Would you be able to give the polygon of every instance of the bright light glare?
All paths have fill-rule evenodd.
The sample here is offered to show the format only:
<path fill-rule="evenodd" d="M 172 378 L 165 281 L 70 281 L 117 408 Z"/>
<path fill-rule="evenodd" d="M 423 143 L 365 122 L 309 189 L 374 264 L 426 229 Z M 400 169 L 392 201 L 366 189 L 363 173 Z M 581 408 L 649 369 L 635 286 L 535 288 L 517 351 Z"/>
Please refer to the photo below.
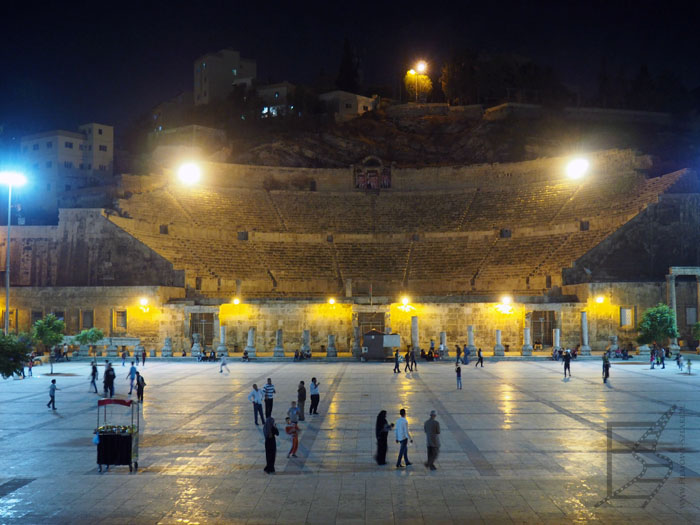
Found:
<path fill-rule="evenodd" d="M 328 301 L 328 303 L 332 305 L 335 304 L 335 299 L 333 298 L 329 298 Z"/>
<path fill-rule="evenodd" d="M 574 179 L 578 179 L 584 176 L 588 170 L 589 166 L 588 160 L 582 158 L 578 158 L 570 161 L 566 168 L 566 173 L 569 178 Z"/>
<path fill-rule="evenodd" d="M 501 303 L 507 305 L 511 304 L 512 302 L 512 297 L 507 295 L 506 295 L 501 298 Z"/>
<path fill-rule="evenodd" d="M 427 65 L 425 61 L 419 61 L 416 66 L 416 70 L 420 73 L 424 73 L 426 71 L 427 67 Z"/>
<path fill-rule="evenodd" d="M 240 304 L 240 299 L 237 297 L 233 299 L 233 304 L 236 305 Z"/>
<path fill-rule="evenodd" d="M 143 306 L 147 306 L 148 304 L 148 299 L 144 297 L 140 299 L 140 305 Z"/>
<path fill-rule="evenodd" d="M 408 305 L 409 301 L 409 298 L 406 296 L 405 295 L 402 299 L 402 304 L 404 305 Z"/>
<path fill-rule="evenodd" d="M 0 184 L 17 187 L 26 184 L 27 180 L 25 176 L 22 173 L 14 171 L 0 171 Z"/>
<path fill-rule="evenodd" d="M 416 75 L 416 71 L 414 69 L 410 69 L 408 72 L 408 74 L 414 76 L 412 75 Z"/>
<path fill-rule="evenodd" d="M 596 303 L 601 304 L 604 302 L 604 297 L 601 295 L 600 295 L 595 298 Z"/>
<path fill-rule="evenodd" d="M 191 185 L 195 184 L 200 181 L 201 175 L 201 171 L 198 165 L 194 163 L 187 163 L 180 166 L 178 172 L 178 176 L 181 181 L 182 182 L 187 185 Z"/>

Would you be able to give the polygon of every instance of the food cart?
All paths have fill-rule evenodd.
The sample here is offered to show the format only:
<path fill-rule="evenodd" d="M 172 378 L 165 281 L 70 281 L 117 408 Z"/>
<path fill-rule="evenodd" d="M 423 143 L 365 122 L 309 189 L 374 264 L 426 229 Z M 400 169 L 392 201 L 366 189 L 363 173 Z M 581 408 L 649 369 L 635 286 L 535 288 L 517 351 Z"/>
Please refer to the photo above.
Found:
<path fill-rule="evenodd" d="M 113 399 L 98 399 L 97 426 L 95 433 L 95 442 L 97 446 L 97 458 L 98 469 L 101 473 L 104 465 L 108 471 L 110 465 L 128 465 L 130 472 L 138 470 L 139 420 L 139 414 L 138 403 L 131 400 Z"/>

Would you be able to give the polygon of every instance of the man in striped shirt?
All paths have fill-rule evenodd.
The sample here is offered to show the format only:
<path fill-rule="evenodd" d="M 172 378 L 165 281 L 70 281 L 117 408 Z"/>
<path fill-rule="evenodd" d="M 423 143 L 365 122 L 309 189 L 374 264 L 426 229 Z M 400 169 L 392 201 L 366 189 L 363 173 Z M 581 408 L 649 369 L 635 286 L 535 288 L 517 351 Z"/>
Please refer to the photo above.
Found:
<path fill-rule="evenodd" d="M 271 381 L 271 378 L 267 378 L 267 383 L 262 390 L 265 403 L 265 417 L 268 418 L 270 417 L 272 413 L 274 396 L 276 392 L 275 388 Z"/>

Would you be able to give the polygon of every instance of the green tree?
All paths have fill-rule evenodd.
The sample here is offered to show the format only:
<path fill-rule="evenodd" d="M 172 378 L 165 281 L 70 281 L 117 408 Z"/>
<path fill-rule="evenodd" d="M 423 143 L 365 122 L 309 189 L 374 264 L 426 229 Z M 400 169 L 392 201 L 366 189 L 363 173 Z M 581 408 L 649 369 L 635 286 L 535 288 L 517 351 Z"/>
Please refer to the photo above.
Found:
<path fill-rule="evenodd" d="M 675 315 L 668 305 L 660 303 L 656 306 L 651 308 L 644 312 L 642 319 L 639 325 L 639 334 L 637 341 L 641 344 L 656 343 L 661 345 L 668 339 L 678 337 Z"/>
<path fill-rule="evenodd" d="M 36 321 L 32 330 L 32 335 L 33 339 L 42 345 L 44 351 L 50 351 L 51 347 L 62 342 L 65 329 L 65 324 L 63 320 L 59 319 L 53 314 L 49 314 L 43 319 Z"/>
<path fill-rule="evenodd" d="M 0 375 L 4 378 L 10 377 L 16 373 L 20 373 L 28 359 L 28 355 L 30 350 L 30 346 L 26 340 L 22 340 L 13 335 L 0 335 Z"/>
<path fill-rule="evenodd" d="M 404 78 L 404 83 L 408 98 L 409 101 L 425 101 L 432 91 L 433 88 L 431 79 L 428 75 L 422 74 L 410 69 L 406 74 Z"/>
<path fill-rule="evenodd" d="M 89 345 L 91 349 L 94 344 L 104 338 L 104 334 L 103 331 L 97 328 L 93 327 L 93 328 L 83 330 L 73 338 L 81 345 Z"/>

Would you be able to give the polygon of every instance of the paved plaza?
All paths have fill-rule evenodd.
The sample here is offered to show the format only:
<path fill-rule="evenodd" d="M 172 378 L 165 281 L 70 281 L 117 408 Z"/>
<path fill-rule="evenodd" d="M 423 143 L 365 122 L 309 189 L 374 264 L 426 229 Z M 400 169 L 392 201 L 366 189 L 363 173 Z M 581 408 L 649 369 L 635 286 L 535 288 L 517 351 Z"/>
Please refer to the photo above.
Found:
<path fill-rule="evenodd" d="M 483 369 L 462 365 L 464 389 L 457 391 L 453 363 L 421 363 L 416 373 L 392 374 L 393 363 L 229 362 L 230 374 L 220 374 L 218 364 L 153 360 L 140 367 L 147 383 L 142 414 L 139 471 L 130 475 L 128 467 L 113 467 L 109 472 L 98 474 L 92 437 L 96 424 L 96 395 L 88 392 L 88 361 L 55 364 L 56 375 L 47 377 L 48 365 L 36 367 L 33 379 L 0 381 L 0 523 L 428 523 L 553 523 L 590 522 L 680 523 L 700 521 L 700 398 L 700 376 L 681 374 L 672 361 L 663 371 L 638 363 L 613 363 L 610 383 L 602 384 L 600 361 L 573 362 L 573 379 L 563 381 L 562 364 L 550 361 L 486 362 Z M 273 413 L 280 429 L 275 476 L 263 473 L 265 458 L 261 427 L 254 426 L 252 407 L 246 398 L 253 382 L 261 386 L 271 376 L 277 391 Z M 283 431 L 284 416 L 300 379 L 309 384 L 313 375 L 322 383 L 319 416 L 306 416 L 297 459 L 286 459 L 289 442 Z M 376 466 L 374 428 L 377 412 L 386 409 L 392 422 L 404 406 L 415 442 L 409 448 L 410 468 L 394 468 L 398 447 L 390 434 L 387 466 Z M 434 408 L 442 429 L 438 471 L 427 471 L 423 423 Z M 117 361 L 117 395 L 123 398 L 128 391 L 127 370 Z M 47 409 L 49 379 L 57 379 L 56 412 Z"/>

